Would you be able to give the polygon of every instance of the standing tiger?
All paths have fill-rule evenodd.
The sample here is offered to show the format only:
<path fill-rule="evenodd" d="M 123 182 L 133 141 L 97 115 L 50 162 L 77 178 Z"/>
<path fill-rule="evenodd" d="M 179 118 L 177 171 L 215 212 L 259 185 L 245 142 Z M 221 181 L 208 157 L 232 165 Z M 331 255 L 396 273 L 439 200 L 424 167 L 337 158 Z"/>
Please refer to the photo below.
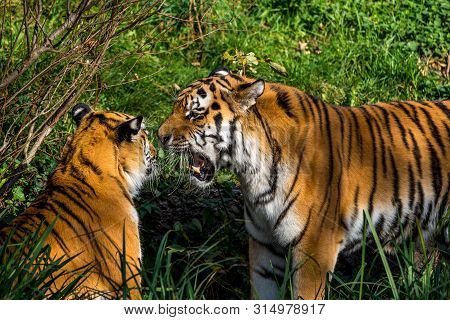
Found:
<path fill-rule="evenodd" d="M 388 251 L 405 236 L 414 236 L 419 227 L 428 240 L 436 230 L 437 222 L 447 210 L 450 178 L 450 101 L 407 101 L 375 104 L 354 108 L 329 105 L 293 87 L 240 76 L 220 67 L 207 77 L 194 82 L 179 94 L 172 113 L 160 127 L 158 133 L 161 143 L 167 148 L 191 154 L 192 179 L 202 187 L 210 184 L 217 169 L 225 167 L 231 168 L 238 176 L 244 197 L 246 227 L 249 233 L 249 262 L 253 294 L 262 299 L 277 298 L 276 278 L 284 274 L 286 249 L 291 248 L 295 272 L 293 278 L 295 296 L 302 299 L 323 299 L 326 274 L 334 269 L 339 252 L 350 253 L 361 247 L 364 211 L 369 213 L 379 236 Z"/>
<path fill-rule="evenodd" d="M 132 198 L 142 184 L 152 174 L 156 153 L 154 147 L 149 143 L 142 116 L 134 118 L 125 114 L 114 112 L 92 111 L 87 105 L 79 104 L 72 109 L 72 115 L 78 127 L 72 139 L 68 141 L 63 151 L 63 159 L 49 179 L 46 188 L 31 206 L 2 231 L 3 240 L 8 232 L 14 230 L 15 242 L 36 230 L 39 225 L 50 226 L 55 220 L 54 225 L 45 241 L 50 247 L 50 255 L 54 258 L 68 257 L 72 259 L 62 267 L 63 276 L 57 277 L 53 286 L 48 291 L 57 292 L 82 273 L 86 273 L 73 297 L 102 298 L 122 298 L 122 289 L 126 284 L 131 298 L 140 298 L 140 279 L 139 272 L 141 253 L 139 234 L 139 220 Z"/>

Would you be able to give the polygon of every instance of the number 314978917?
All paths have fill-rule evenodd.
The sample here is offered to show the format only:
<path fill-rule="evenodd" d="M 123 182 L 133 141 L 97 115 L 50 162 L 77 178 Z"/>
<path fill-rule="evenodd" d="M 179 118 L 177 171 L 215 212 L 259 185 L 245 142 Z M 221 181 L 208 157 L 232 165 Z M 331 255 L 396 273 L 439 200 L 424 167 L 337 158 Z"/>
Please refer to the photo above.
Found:
<path fill-rule="evenodd" d="M 269 313 L 276 314 L 322 314 L 325 304 L 321 303 L 315 304 L 285 304 L 282 303 L 278 304 L 274 304 L 270 305 L 264 304 L 254 304 L 254 314 L 271 314 Z"/>

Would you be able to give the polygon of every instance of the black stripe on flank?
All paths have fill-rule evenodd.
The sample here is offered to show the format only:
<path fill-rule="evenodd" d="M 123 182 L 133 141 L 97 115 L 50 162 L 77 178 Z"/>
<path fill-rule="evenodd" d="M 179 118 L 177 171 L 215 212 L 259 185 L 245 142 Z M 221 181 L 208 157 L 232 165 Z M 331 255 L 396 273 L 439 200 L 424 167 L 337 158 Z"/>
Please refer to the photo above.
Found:
<path fill-rule="evenodd" d="M 83 197 L 78 190 L 73 187 L 69 185 L 64 185 L 64 188 L 69 190 L 77 196 L 78 200 L 82 202 L 86 208 L 87 207 L 90 210 L 92 214 L 94 214 L 98 219 L 99 217 L 97 213 L 96 213 L 86 201 Z"/>
<path fill-rule="evenodd" d="M 290 98 L 289 92 L 287 92 L 283 90 L 279 90 L 276 95 L 276 103 L 283 109 L 285 113 L 288 117 L 298 121 L 298 120 L 297 116 L 293 113 Z"/>
<path fill-rule="evenodd" d="M 411 130 L 409 128 L 409 134 L 413 143 L 413 153 L 415 160 L 417 168 L 420 178 L 424 177 L 423 176 L 422 165 L 422 156 L 416 140 Z"/>
<path fill-rule="evenodd" d="M 404 126 L 402 124 L 396 113 L 392 112 L 389 114 L 391 114 L 397 127 L 400 131 L 401 133 L 401 137 L 405 146 L 409 151 L 410 147 L 409 144 L 406 138 L 406 130 Z"/>
<path fill-rule="evenodd" d="M 442 140 L 442 139 L 441 135 L 432 118 L 431 117 L 430 113 L 425 109 L 421 108 L 421 110 L 426 117 L 427 121 L 432 133 L 432 135 L 436 141 L 439 146 L 441 150 L 444 155 L 446 154 L 445 146 Z"/>
<path fill-rule="evenodd" d="M 391 143 L 392 144 L 394 144 L 393 134 L 392 133 L 390 120 L 389 116 L 389 112 L 383 107 L 379 105 L 375 104 L 376 105 L 373 105 L 376 109 L 377 110 L 381 111 L 382 115 L 384 119 L 383 123 L 385 126 L 387 130 Z"/>
<path fill-rule="evenodd" d="M 440 206 L 438 210 L 438 218 L 440 219 L 444 216 L 447 211 L 449 204 L 448 199 L 449 201 L 450 183 L 450 172 L 448 173 L 447 174 L 447 186 L 446 190 L 443 195 Z"/>
<path fill-rule="evenodd" d="M 413 172 L 412 167 L 410 163 L 408 163 L 408 174 L 409 192 L 409 197 L 408 195 L 409 201 L 409 209 L 412 210 L 414 205 L 415 199 L 415 192 L 416 194 L 415 187 L 415 181 Z"/>
<path fill-rule="evenodd" d="M 313 105 L 312 109 L 315 110 L 313 109 L 317 110 L 319 118 L 319 127 L 321 134 L 323 131 L 323 125 L 322 112 L 322 108 L 320 105 L 320 100 L 314 97 L 315 96 L 310 96 Z"/>
<path fill-rule="evenodd" d="M 245 216 L 247 216 L 253 227 L 259 231 L 264 231 L 256 222 L 252 214 L 251 210 L 249 210 L 248 207 L 245 211 Z M 250 231 L 247 230 L 249 233 L 250 235 Z"/>
<path fill-rule="evenodd" d="M 85 233 L 85 235 L 89 237 L 89 240 L 92 236 L 92 232 L 75 212 L 70 209 L 66 204 L 56 199 L 51 199 L 51 201 L 55 204 L 66 214 L 79 224 Z M 77 236 L 81 235 L 79 232 L 78 233 L 74 227 L 73 229 L 74 231 Z"/>
<path fill-rule="evenodd" d="M 352 156 L 353 134 L 352 118 L 348 118 L 347 125 L 348 126 L 347 143 L 348 147 L 347 162 L 346 166 L 348 170 L 350 167 L 351 160 Z M 351 112 L 353 111 L 348 108 L 345 109 L 345 112 Z"/>
<path fill-rule="evenodd" d="M 72 164 L 70 164 L 70 175 L 78 181 L 83 185 L 88 188 L 91 193 L 91 194 L 88 195 L 92 197 L 92 194 L 96 196 L 97 196 L 95 189 L 86 181 L 86 177 L 81 173 L 81 171 Z M 87 195 L 89 194 L 87 193 L 86 193 Z"/>
<path fill-rule="evenodd" d="M 424 197 L 424 193 L 422 185 L 420 181 L 417 181 L 418 199 L 417 203 L 415 207 L 415 214 L 419 217 L 420 217 L 425 209 Z"/>
<path fill-rule="evenodd" d="M 265 279 L 269 279 L 275 282 L 280 284 L 283 283 L 283 274 L 279 275 L 278 275 L 273 271 L 271 271 L 263 267 L 258 267 L 260 268 L 255 268 L 254 271 L 259 275 Z"/>
<path fill-rule="evenodd" d="M 392 152 L 390 150 L 390 158 L 393 176 L 392 178 L 393 192 L 392 199 L 392 203 L 397 210 L 397 215 L 398 213 L 399 219 L 396 221 L 401 222 L 403 219 L 403 205 L 400 198 L 400 179 L 398 171 Z"/>
<path fill-rule="evenodd" d="M 416 125 L 423 134 L 425 134 L 425 132 L 419 119 L 417 115 L 417 108 L 414 106 L 406 102 L 397 101 L 390 104 L 391 105 L 402 111 L 407 117 L 411 121 L 416 124 Z M 412 116 L 408 109 L 408 108 L 405 107 L 405 105 L 410 107 L 411 108 L 412 108 L 414 114 Z"/>
<path fill-rule="evenodd" d="M 359 201 L 359 197 L 360 189 L 359 184 L 356 188 L 354 195 L 354 199 L 353 204 L 354 205 L 351 219 L 351 227 L 353 227 L 358 217 L 359 211 L 359 206 L 358 208 Z"/>
<path fill-rule="evenodd" d="M 296 99 L 300 110 L 301 109 L 302 110 L 304 117 L 306 121 L 309 121 L 310 115 L 309 116 L 310 107 L 309 103 L 308 98 L 307 96 L 302 94 L 300 91 L 296 90 L 294 91 Z"/>
<path fill-rule="evenodd" d="M 430 141 L 427 140 L 430 157 L 431 167 L 430 169 L 433 176 L 432 182 L 433 188 L 435 195 L 434 202 L 436 206 L 438 201 L 441 192 L 442 190 L 443 183 L 443 179 L 441 169 L 441 164 L 438 156 L 436 151 L 430 142 Z"/>
<path fill-rule="evenodd" d="M 114 254 L 109 251 L 111 250 L 105 250 L 106 252 L 112 259 L 115 263 L 117 267 L 121 267 L 119 262 L 115 254 L 124 252 L 122 251 L 124 250 L 120 248 L 114 239 L 112 239 L 110 235 L 105 231 L 107 230 L 98 230 L 101 231 L 103 235 L 107 238 L 111 245 L 115 248 L 116 252 Z M 103 244 L 102 244 L 105 249 L 109 249 Z"/>
<path fill-rule="evenodd" d="M 393 175 L 392 179 L 393 187 L 393 203 L 395 204 L 399 200 L 400 188 L 399 174 L 398 171 L 392 152 L 390 150 L 390 156 L 392 171 Z"/>
<path fill-rule="evenodd" d="M 279 215 L 275 224 L 273 228 L 274 232 L 276 230 L 281 222 L 285 217 L 291 208 L 294 203 L 297 199 L 299 195 L 299 193 L 297 193 L 289 202 L 287 205 Z"/>
<path fill-rule="evenodd" d="M 345 131 L 343 115 L 343 111 L 339 108 L 341 107 L 336 107 L 332 106 L 331 109 L 335 111 L 338 116 L 340 128 L 341 140 L 341 147 L 345 146 L 344 145 Z"/>
<path fill-rule="evenodd" d="M 373 153 L 372 166 L 373 178 L 371 191 L 369 199 L 368 210 L 370 215 L 372 214 L 374 202 L 374 197 L 376 192 L 377 186 L 377 177 L 378 173 L 377 158 L 377 145 L 372 125 L 371 124 L 371 118 L 369 114 L 366 109 L 362 108 L 360 109 L 366 120 L 369 131 L 371 136 L 371 140 L 373 145 L 372 155 Z"/>
<path fill-rule="evenodd" d="M 24 235 L 25 236 L 35 231 L 27 228 L 26 228 L 25 224 L 27 224 L 34 229 L 42 227 L 43 224 L 46 229 L 50 227 L 50 223 L 49 223 L 44 215 L 40 213 L 28 213 L 24 212 L 18 217 L 23 218 L 28 218 L 27 220 L 23 220 L 18 223 L 20 224 L 15 224 L 14 220 L 12 227 L 17 228 L 22 232 L 26 231 Z M 67 256 L 70 251 L 66 245 L 60 234 L 56 231 L 54 226 L 51 230 L 50 235 L 54 236 L 55 240 L 64 252 Z M 30 219 L 33 224 L 29 224 Z M 34 221 L 36 217 L 37 221 Z M 22 239 L 19 240 L 22 241 Z"/>
<path fill-rule="evenodd" d="M 298 245 L 299 245 L 304 236 L 305 235 L 310 224 L 312 209 L 310 208 L 308 212 L 308 216 L 305 224 L 303 229 L 301 231 L 298 236 L 295 237 L 292 243 L 292 247 L 294 248 Z"/>
<path fill-rule="evenodd" d="M 447 117 L 448 118 L 450 118 L 450 109 L 441 101 L 431 101 L 431 103 L 432 103 L 442 111 Z"/>
<path fill-rule="evenodd" d="M 58 209 L 53 203 L 49 202 L 47 203 L 48 209 L 48 210 L 54 214 L 58 219 L 62 221 L 72 230 L 75 235 L 78 235 L 78 231 L 77 230 L 74 226 L 64 215 L 65 212 L 64 211 L 62 208 Z"/>
<path fill-rule="evenodd" d="M 302 164 L 303 154 L 305 147 L 305 145 L 304 144 L 300 150 L 297 164 L 296 168 L 296 172 L 291 185 L 288 192 L 287 192 L 285 201 L 289 198 L 297 182 L 299 176 L 301 164 Z"/>
<path fill-rule="evenodd" d="M 419 119 L 418 115 L 417 110 L 420 109 L 420 108 L 413 105 L 407 102 L 400 102 L 403 104 L 409 107 L 410 107 L 413 112 L 413 120 L 423 134 L 425 134 L 425 130 L 423 128 L 422 124 Z"/>
<path fill-rule="evenodd" d="M 97 214 L 89 207 L 87 207 L 77 199 L 71 195 L 66 191 L 64 187 L 58 186 L 54 186 L 48 191 L 52 192 L 56 192 L 65 197 L 69 200 L 71 201 L 83 211 L 87 213 L 91 220 L 94 220 L 94 215 L 98 218 L 99 218 L 98 214 Z"/>
<path fill-rule="evenodd" d="M 311 97 L 305 94 L 304 98 L 301 100 L 306 102 L 305 110 L 307 110 L 307 114 L 311 113 L 312 121 L 312 122 L 316 122 L 316 116 L 313 108 L 311 102 Z"/>
<path fill-rule="evenodd" d="M 328 161 L 329 165 L 328 170 L 328 175 L 327 190 L 325 194 L 324 199 L 322 203 L 318 212 L 322 215 L 320 226 L 322 227 L 326 217 L 330 204 L 331 192 L 332 184 L 334 176 L 334 156 L 333 152 L 334 150 L 333 146 L 333 142 L 331 134 L 331 124 L 328 109 L 329 108 L 322 103 L 323 111 L 324 111 L 327 137 L 328 141 Z M 325 205 L 326 203 L 326 209 L 324 210 Z"/>
<path fill-rule="evenodd" d="M 351 242 L 346 242 L 344 247 L 341 252 L 346 255 L 347 255 L 353 252 L 358 249 L 359 246 L 361 246 L 361 238 L 357 238 L 350 241 Z M 370 239 L 365 239 L 368 241 Z M 367 246 L 367 241 L 366 243 Z"/>
<path fill-rule="evenodd" d="M 262 246 L 268 250 L 269 252 L 275 256 L 284 258 L 285 256 L 285 252 L 281 252 L 276 248 L 272 244 L 263 242 L 259 240 L 249 233 L 249 237 L 254 241 L 261 246 Z"/>
<path fill-rule="evenodd" d="M 355 132 L 357 137 L 357 141 L 360 152 L 360 162 L 362 162 L 363 156 L 363 151 L 362 136 L 360 126 L 358 119 L 356 115 L 356 110 L 352 109 L 349 109 L 351 115 L 355 125 Z"/>
<path fill-rule="evenodd" d="M 377 113 L 371 114 L 373 113 L 368 111 L 370 110 L 372 111 L 375 109 L 371 108 L 366 109 L 368 113 L 372 115 L 372 119 L 375 126 L 377 130 L 377 134 L 379 142 L 379 148 L 378 148 L 381 152 L 381 158 L 382 170 L 385 177 L 386 177 L 387 173 L 386 154 L 386 145 L 383 136 L 383 132 L 379 123 L 380 119 L 373 115 L 377 115 Z"/>
<path fill-rule="evenodd" d="M 442 123 L 441 121 L 442 125 L 446 128 L 447 135 L 447 139 L 449 139 L 450 141 L 450 126 L 446 123 L 442 121 Z"/>
<path fill-rule="evenodd" d="M 69 255 L 70 251 L 65 242 L 59 233 L 55 230 L 55 225 L 51 231 L 51 233 L 55 238 L 58 244 L 65 253 L 67 255 Z M 47 229 L 50 225 L 45 216 L 39 213 L 36 213 L 35 216 L 39 218 L 42 223 L 43 222 Z"/>
<path fill-rule="evenodd" d="M 421 224 L 421 228 L 424 229 L 428 226 L 429 220 L 431 216 L 433 205 L 431 201 L 428 204 L 427 209 L 425 211 L 423 219 Z"/>

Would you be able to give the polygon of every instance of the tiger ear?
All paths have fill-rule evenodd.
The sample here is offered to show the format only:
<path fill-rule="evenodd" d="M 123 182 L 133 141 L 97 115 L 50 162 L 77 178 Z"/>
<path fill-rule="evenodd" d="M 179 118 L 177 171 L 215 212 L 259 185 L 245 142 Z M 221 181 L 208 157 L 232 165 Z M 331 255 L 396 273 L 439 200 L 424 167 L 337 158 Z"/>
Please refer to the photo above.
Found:
<path fill-rule="evenodd" d="M 209 77 L 216 76 L 225 76 L 231 73 L 231 71 L 227 68 L 223 66 L 221 66 L 217 68 L 209 74 Z"/>
<path fill-rule="evenodd" d="M 116 127 L 118 140 L 121 142 L 124 141 L 132 141 L 134 137 L 135 136 L 136 136 L 142 128 L 142 123 L 143 119 L 142 115 L 120 124 L 117 128 Z"/>
<path fill-rule="evenodd" d="M 72 109 L 72 117 L 77 125 L 78 127 L 81 121 L 88 113 L 92 112 L 92 110 L 88 105 L 81 103 L 77 103 Z"/>
<path fill-rule="evenodd" d="M 250 108 L 256 104 L 256 99 L 263 94 L 265 87 L 265 80 L 259 79 L 251 83 L 248 83 L 240 85 L 234 95 L 235 100 L 239 103 L 244 110 L 246 110 Z"/>

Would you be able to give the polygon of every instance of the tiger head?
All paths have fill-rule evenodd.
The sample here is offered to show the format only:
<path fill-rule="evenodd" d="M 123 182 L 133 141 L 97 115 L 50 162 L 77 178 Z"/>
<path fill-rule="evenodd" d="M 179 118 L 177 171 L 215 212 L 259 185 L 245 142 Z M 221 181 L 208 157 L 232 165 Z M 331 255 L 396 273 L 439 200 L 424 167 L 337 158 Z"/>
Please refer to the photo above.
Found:
<path fill-rule="evenodd" d="M 218 169 L 232 165 L 230 157 L 232 153 L 233 137 L 238 119 L 247 115 L 249 109 L 256 104 L 256 99 L 264 93 L 265 81 L 251 79 L 234 74 L 225 68 L 219 68 L 212 72 L 208 77 L 195 81 L 180 93 L 177 98 L 172 113 L 159 128 L 158 133 L 161 144 L 169 149 L 190 154 L 191 179 L 198 185 L 203 187 L 209 185 Z"/>
<path fill-rule="evenodd" d="M 71 140 L 67 143 L 63 152 L 64 163 L 77 156 L 77 162 L 85 166 L 90 166 L 93 172 L 100 174 L 108 174 L 124 178 L 131 194 L 135 194 L 144 181 L 154 176 L 156 167 L 156 151 L 153 145 L 148 141 L 148 133 L 143 122 L 143 116 L 133 117 L 124 113 L 103 111 L 94 111 L 88 106 L 84 104 L 78 104 L 72 108 L 72 117 L 78 126 Z"/>

